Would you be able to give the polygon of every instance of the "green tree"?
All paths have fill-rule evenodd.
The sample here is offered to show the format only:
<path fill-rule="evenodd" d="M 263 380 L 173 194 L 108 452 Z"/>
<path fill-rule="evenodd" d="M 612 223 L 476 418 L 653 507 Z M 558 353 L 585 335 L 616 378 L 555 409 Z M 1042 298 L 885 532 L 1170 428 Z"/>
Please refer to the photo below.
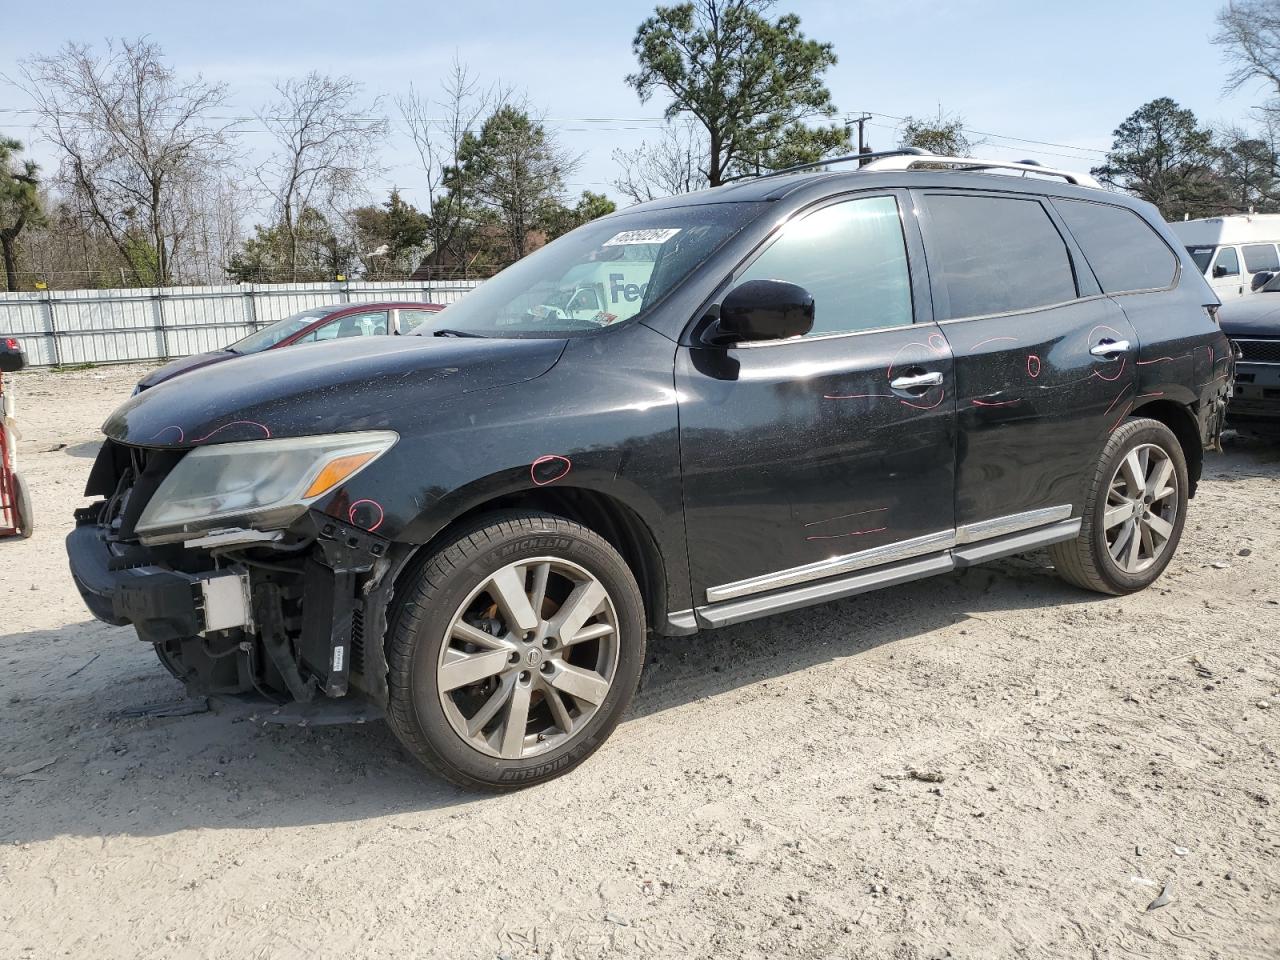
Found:
<path fill-rule="evenodd" d="M 1194 113 L 1166 97 L 1145 103 L 1115 130 L 1113 145 L 1104 164 L 1092 171 L 1094 175 L 1123 188 L 1156 205 L 1167 220 L 1180 219 L 1187 213 L 1194 217 L 1210 216 L 1220 211 L 1229 200 L 1216 168 L 1221 155 L 1211 130 L 1200 127 Z"/>
<path fill-rule="evenodd" d="M 230 257 L 226 270 L 234 283 L 332 280 L 349 272 L 354 257 L 350 246 L 342 240 L 324 215 L 313 208 L 304 208 L 291 227 L 282 221 L 267 227 L 256 225 L 253 236 L 245 240 L 238 251 Z"/>
<path fill-rule="evenodd" d="M 837 61 L 832 45 L 808 39 L 799 29 L 800 21 L 794 13 L 768 18 L 774 0 L 694 0 L 670 6 L 660 6 L 639 27 L 632 44 L 640 69 L 626 78 L 644 103 L 661 89 L 671 96 L 664 113 L 668 120 L 690 114 L 705 128 L 707 139 L 706 180 L 711 187 L 754 172 L 820 158 L 850 142 L 844 126 L 810 126 L 808 121 L 832 117 L 837 112 L 821 76 Z"/>
<path fill-rule="evenodd" d="M 402 199 L 398 190 L 393 188 L 387 201 L 380 205 L 364 206 L 351 211 L 358 257 L 365 266 L 366 277 L 376 274 L 403 276 L 411 272 L 417 264 L 430 235 L 430 217 Z"/>
<path fill-rule="evenodd" d="M 528 252 L 530 232 L 542 226 L 543 215 L 550 206 L 562 202 L 565 178 L 576 168 L 577 160 L 565 153 L 552 135 L 524 109 L 505 104 L 489 115 L 478 134 L 468 132 L 458 149 L 459 167 L 446 179 L 452 189 L 463 191 L 479 208 L 471 217 L 481 226 L 488 222 L 497 226 L 506 247 L 506 262 L 518 260 Z"/>
<path fill-rule="evenodd" d="M 616 204 L 606 196 L 588 191 L 584 191 L 576 206 L 569 207 L 556 203 L 543 213 L 542 225 L 550 241 L 588 222 L 616 211 Z"/>
<path fill-rule="evenodd" d="M 918 118 L 911 116 L 903 118 L 899 135 L 899 146 L 918 148 L 940 156 L 961 157 L 971 156 L 975 145 L 966 135 L 963 117 L 957 116 L 947 116 L 940 108 L 935 118 Z"/>
<path fill-rule="evenodd" d="M 16 156 L 23 148 L 18 140 L 0 138 L 0 250 L 2 250 L 7 289 L 12 292 L 19 290 L 16 251 L 18 236 L 27 228 L 44 224 L 44 215 L 39 191 L 38 166 L 32 160 L 18 161 Z"/>

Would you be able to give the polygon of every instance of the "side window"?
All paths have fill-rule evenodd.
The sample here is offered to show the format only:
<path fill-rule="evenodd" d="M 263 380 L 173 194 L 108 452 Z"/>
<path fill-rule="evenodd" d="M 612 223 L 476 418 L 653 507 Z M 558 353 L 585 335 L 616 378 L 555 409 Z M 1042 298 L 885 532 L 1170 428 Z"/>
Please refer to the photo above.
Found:
<path fill-rule="evenodd" d="M 1123 207 L 1088 201 L 1053 199 L 1053 203 L 1088 260 L 1103 291 L 1108 294 L 1129 291 L 1166 288 L 1172 284 L 1177 270 L 1176 256 L 1150 226 L 1137 214 Z"/>
<path fill-rule="evenodd" d="M 1229 276 L 1238 276 L 1240 271 L 1238 258 L 1235 248 L 1230 246 L 1221 248 L 1212 271 L 1212 278 L 1219 278 Z"/>
<path fill-rule="evenodd" d="M 345 316 L 323 325 L 302 339 L 303 342 L 320 341 L 343 338 L 377 335 L 386 335 L 388 328 L 388 315 L 384 310 Z"/>
<path fill-rule="evenodd" d="M 815 299 L 815 321 L 809 336 L 912 324 L 913 315 L 906 249 L 896 200 L 892 197 L 877 197 L 836 203 L 788 223 L 770 246 L 738 277 L 739 282 L 757 279 L 783 280 L 805 287 Z"/>
<path fill-rule="evenodd" d="M 1077 297 L 1074 275 L 1065 242 L 1039 200 L 1016 198 L 930 194 L 924 198 L 932 227 L 926 240 L 931 274 L 950 302 L 941 320 L 1017 311 L 1071 300 Z"/>
<path fill-rule="evenodd" d="M 1267 271 L 1274 272 L 1280 271 L 1280 259 L 1277 255 L 1275 244 L 1259 244 L 1247 245 L 1242 248 L 1246 270 L 1251 274 Z"/>
<path fill-rule="evenodd" d="M 398 315 L 399 331 L 402 335 L 412 333 L 435 315 L 435 311 L 412 309 L 400 309 Z"/>

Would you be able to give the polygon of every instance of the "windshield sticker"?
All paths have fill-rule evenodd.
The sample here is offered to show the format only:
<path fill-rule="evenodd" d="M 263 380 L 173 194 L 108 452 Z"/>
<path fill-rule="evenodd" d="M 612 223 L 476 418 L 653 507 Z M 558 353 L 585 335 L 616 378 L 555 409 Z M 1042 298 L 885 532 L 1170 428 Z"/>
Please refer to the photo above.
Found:
<path fill-rule="evenodd" d="M 660 244 L 666 242 L 681 232 L 681 228 L 655 228 L 626 231 L 620 232 L 604 243 L 604 247 L 641 244 Z"/>

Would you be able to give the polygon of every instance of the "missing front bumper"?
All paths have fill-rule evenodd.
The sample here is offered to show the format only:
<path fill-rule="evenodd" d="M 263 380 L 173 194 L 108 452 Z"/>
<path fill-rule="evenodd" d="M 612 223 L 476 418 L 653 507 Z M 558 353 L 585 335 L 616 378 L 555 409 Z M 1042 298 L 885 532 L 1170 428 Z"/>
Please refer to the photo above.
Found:
<path fill-rule="evenodd" d="M 253 632 L 253 619 L 248 576 L 246 571 L 223 570 L 192 574 L 148 564 L 132 565 L 128 555 L 118 556 L 112 552 L 102 527 L 85 523 L 69 533 L 66 543 L 72 576 L 85 603 L 96 618 L 114 625 L 133 624 L 142 640 L 157 643 L 235 629 Z"/>

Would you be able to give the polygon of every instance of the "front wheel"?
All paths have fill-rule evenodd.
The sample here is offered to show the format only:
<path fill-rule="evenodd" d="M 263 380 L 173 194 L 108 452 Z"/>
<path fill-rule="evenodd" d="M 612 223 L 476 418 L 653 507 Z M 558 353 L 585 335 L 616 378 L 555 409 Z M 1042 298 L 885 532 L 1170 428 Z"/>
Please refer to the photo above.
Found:
<path fill-rule="evenodd" d="M 569 771 L 598 748 L 617 725 L 636 688 L 644 658 L 645 616 L 639 590 L 627 564 L 605 540 L 581 525 L 542 513 L 510 512 L 486 516 L 428 555 L 408 575 L 392 614 L 388 642 L 390 727 L 407 748 L 428 767 L 462 786 L 504 789 L 534 784 Z"/>
<path fill-rule="evenodd" d="M 1145 588 L 1162 574 L 1176 550 L 1185 522 L 1189 484 L 1185 458 L 1177 438 L 1165 424 L 1148 418 L 1133 418 L 1121 426 L 1106 442 L 1087 493 L 1079 537 L 1050 547 L 1050 554 L 1059 574 L 1070 583 L 1086 589 L 1114 595 L 1126 594 Z"/>

